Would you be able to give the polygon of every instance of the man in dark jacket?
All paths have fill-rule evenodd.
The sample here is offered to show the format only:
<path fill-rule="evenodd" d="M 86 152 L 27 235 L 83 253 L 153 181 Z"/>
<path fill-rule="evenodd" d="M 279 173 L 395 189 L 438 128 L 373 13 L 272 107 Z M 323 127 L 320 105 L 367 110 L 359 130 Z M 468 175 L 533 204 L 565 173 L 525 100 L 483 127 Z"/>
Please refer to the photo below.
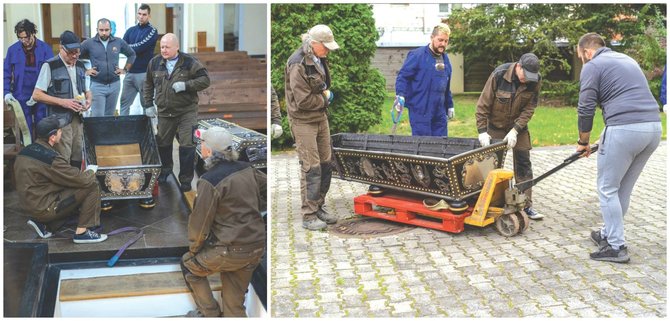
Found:
<path fill-rule="evenodd" d="M 17 100 L 21 106 L 31 135 L 33 137 L 34 127 L 40 120 L 46 116 L 46 105 L 42 103 L 38 103 L 33 106 L 26 105 L 32 95 L 42 63 L 54 56 L 50 46 L 36 37 L 37 30 L 35 24 L 26 19 L 18 22 L 15 27 L 15 34 L 19 40 L 8 48 L 4 63 L 3 89 L 5 102 L 9 103 L 13 100 Z"/>
<path fill-rule="evenodd" d="M 489 145 L 491 138 L 506 139 L 508 148 L 513 150 L 515 181 L 522 182 L 533 178 L 530 156 L 531 142 L 527 124 L 531 119 L 538 102 L 541 80 L 539 73 L 539 60 L 533 53 L 527 53 L 521 56 L 519 62 L 508 63 L 498 66 L 489 77 L 477 103 L 476 122 L 480 142 L 483 147 Z M 535 211 L 532 207 L 532 188 L 525 190 L 526 200 L 526 205 L 524 212 L 529 218 L 535 220 L 543 218 L 543 215 Z"/>
<path fill-rule="evenodd" d="M 308 33 L 302 35 L 302 45 L 289 57 L 285 70 L 285 97 L 289 122 L 295 142 L 301 168 L 301 192 L 303 223 L 303 228 L 311 230 L 321 230 L 328 224 L 333 224 L 337 222 L 337 217 L 327 212 L 322 208 L 330 185 L 332 173 L 332 160 L 330 134 L 327 110 L 333 99 L 333 94 L 330 89 L 331 81 L 327 56 L 330 51 L 338 49 L 339 45 L 335 41 L 331 29 L 325 25 L 316 25 L 310 29 Z"/>
<path fill-rule="evenodd" d="M 596 107 L 600 105 L 606 129 L 600 134 L 597 162 L 597 189 L 604 223 L 602 228 L 591 232 L 591 238 L 598 247 L 597 251 L 590 254 L 590 258 L 594 260 L 624 263 L 630 260 L 624 236 L 624 217 L 629 207 L 631 194 L 635 184 L 646 163 L 658 146 L 662 136 L 662 127 L 659 115 L 659 107 L 651 92 L 644 74 L 636 61 L 626 55 L 607 48 L 604 39 L 596 33 L 588 33 L 580 38 L 577 49 L 578 55 L 584 64 L 580 76 L 580 91 L 578 107 L 578 125 L 579 135 L 577 152 L 583 152 L 585 157 L 590 154 L 590 138 Z"/>
<path fill-rule="evenodd" d="M 147 74 L 143 90 L 145 114 L 150 117 L 158 117 L 158 126 L 157 141 L 162 167 L 158 182 L 164 182 L 172 171 L 172 144 L 176 134 L 179 142 L 179 158 L 180 168 L 178 176 L 181 190 L 185 192 L 190 191 L 194 173 L 196 147 L 193 138 L 193 133 L 197 126 L 198 98 L 197 92 L 206 89 L 211 84 L 206 68 L 196 59 L 192 56 L 179 51 L 179 43 L 175 34 L 169 33 L 164 35 L 160 41 L 161 53 L 152 58 L 148 65 Z"/>
<path fill-rule="evenodd" d="M 91 63 L 91 67 L 87 72 L 91 77 L 91 90 L 93 93 L 93 100 L 91 110 L 91 116 L 113 116 L 120 90 L 120 75 L 126 73 L 132 65 L 135 59 L 135 53 L 123 39 L 111 36 L 111 28 L 109 19 L 101 18 L 97 24 L 97 35 L 84 41 L 81 46 L 81 57 L 85 59 L 90 59 Z M 127 58 L 126 64 L 123 68 L 119 68 L 119 53 L 123 53 Z"/>
<path fill-rule="evenodd" d="M 197 185 L 197 197 L 188 224 L 189 251 L 183 255 L 181 265 L 184 278 L 197 306 L 197 310 L 192 311 L 186 316 L 227 317 L 246 317 L 244 298 L 254 270 L 260 262 L 266 247 L 266 226 L 260 213 L 261 209 L 262 199 L 266 193 L 266 175 L 253 168 L 250 163 L 237 161 L 238 155 L 232 148 L 233 140 L 231 134 L 221 127 L 214 127 L 207 130 L 198 130 L 201 141 L 201 150 L 207 172 L 199 178 Z M 213 296 L 207 276 L 217 272 L 221 274 L 222 288 L 221 294 L 222 310 Z"/>
<path fill-rule="evenodd" d="M 100 225 L 100 193 L 95 174 L 97 166 L 91 165 L 84 171 L 70 166 L 69 162 L 52 147 L 61 141 L 64 122 L 56 116 L 52 115 L 41 120 L 36 127 L 37 141 L 23 149 L 17 157 L 14 168 L 17 181 L 17 189 L 20 202 L 27 215 L 32 218 L 27 222 L 37 233 L 41 238 L 47 238 L 52 235 L 50 231 L 55 231 L 63 224 L 65 219 L 76 212 L 79 207 L 79 218 L 73 241 L 77 243 L 90 243 L 103 242 L 108 236 L 104 234 L 99 234 L 93 230 Z"/>
<path fill-rule="evenodd" d="M 400 112 L 404 106 L 408 108 L 412 135 L 431 136 L 448 136 L 447 119 L 454 118 L 454 106 L 450 86 L 452 68 L 446 50 L 451 32 L 448 25 L 441 23 L 434 27 L 431 37 L 431 42 L 427 45 L 410 51 L 396 79 L 396 99 L 393 108 Z"/>
<path fill-rule="evenodd" d="M 123 86 L 120 103 L 120 115 L 125 116 L 130 115 L 130 108 L 139 92 L 141 100 L 143 98 L 141 93 L 146 76 L 147 67 L 150 60 L 153 56 L 154 50 L 158 36 L 158 32 L 149 22 L 151 10 L 149 5 L 143 4 L 138 8 L 137 15 L 137 24 L 127 30 L 122 39 L 134 50 L 136 57 L 134 62 L 131 67 L 125 75 L 123 82 Z"/>

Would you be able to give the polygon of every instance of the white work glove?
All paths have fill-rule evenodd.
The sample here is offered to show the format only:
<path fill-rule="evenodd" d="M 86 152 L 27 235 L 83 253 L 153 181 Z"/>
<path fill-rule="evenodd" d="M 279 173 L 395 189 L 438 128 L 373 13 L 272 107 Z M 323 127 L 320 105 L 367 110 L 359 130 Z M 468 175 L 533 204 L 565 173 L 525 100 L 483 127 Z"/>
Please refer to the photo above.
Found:
<path fill-rule="evenodd" d="M 185 82 L 181 82 L 175 82 L 172 86 L 172 87 L 175 91 L 177 93 L 184 91 L 185 91 Z"/>
<path fill-rule="evenodd" d="M 283 129 L 281 125 L 277 124 L 272 124 L 271 126 L 272 138 L 275 139 L 279 137 L 283 134 Z"/>
<path fill-rule="evenodd" d="M 329 104 L 331 104 L 334 98 L 334 94 L 329 90 L 325 90 L 322 92 L 326 99 L 328 100 Z"/>
<path fill-rule="evenodd" d="M 452 108 L 448 108 L 447 111 L 447 116 L 449 120 L 453 119 L 455 116 L 455 110 L 452 106 Z"/>
<path fill-rule="evenodd" d="M 97 172 L 98 166 L 99 165 L 94 165 L 90 164 L 89 166 L 88 164 L 85 170 L 91 170 L 95 173 Z"/>
<path fill-rule="evenodd" d="M 667 113 L 667 104 L 663 105 L 663 112 L 666 113 Z"/>
<path fill-rule="evenodd" d="M 405 98 L 402 96 L 397 95 L 395 99 L 393 107 L 395 108 L 397 112 L 401 112 L 405 105 Z"/>
<path fill-rule="evenodd" d="M 491 137 L 487 132 L 486 132 L 479 134 L 479 141 L 482 147 L 484 147 L 490 145 Z"/>
<path fill-rule="evenodd" d="M 156 118 L 157 116 L 157 108 L 156 106 L 152 106 L 152 107 L 145 108 L 145 115 L 148 117 L 152 118 Z"/>
<path fill-rule="evenodd" d="M 507 145 L 508 149 L 510 149 L 514 148 L 517 142 L 517 138 L 518 132 L 514 128 L 510 130 L 510 131 L 505 137 L 506 140 L 507 138 Z"/>
<path fill-rule="evenodd" d="M 16 100 L 12 94 L 10 93 L 9 93 L 4 96 L 4 101 L 8 104 L 9 104 L 13 101 L 17 101 Z"/>

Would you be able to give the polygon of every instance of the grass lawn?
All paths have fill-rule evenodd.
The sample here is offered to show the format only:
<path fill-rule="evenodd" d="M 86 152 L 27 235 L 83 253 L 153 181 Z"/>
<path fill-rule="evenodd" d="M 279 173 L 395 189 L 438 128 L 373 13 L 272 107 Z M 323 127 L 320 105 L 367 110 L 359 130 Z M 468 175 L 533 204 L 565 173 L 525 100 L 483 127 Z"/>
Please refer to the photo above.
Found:
<path fill-rule="evenodd" d="M 538 106 L 529 124 L 532 142 L 532 146 L 576 145 L 578 136 L 576 107 L 554 107 Z M 448 122 L 449 137 L 467 137 L 474 138 L 478 136 L 476 129 L 475 113 L 478 96 L 466 95 L 455 95 L 454 100 L 456 117 Z M 390 134 L 393 123 L 391 119 L 390 111 L 394 98 L 394 93 L 388 93 L 380 112 L 382 119 L 381 123 L 369 129 L 367 133 L 382 134 Z M 594 125 L 591 137 L 592 144 L 597 140 L 604 126 L 600 109 L 598 109 L 594 121 Z M 397 127 L 396 134 L 403 135 L 412 135 L 406 108 Z M 666 123 L 666 114 L 660 113 L 663 126 L 663 139 L 666 139 L 667 132 Z"/>

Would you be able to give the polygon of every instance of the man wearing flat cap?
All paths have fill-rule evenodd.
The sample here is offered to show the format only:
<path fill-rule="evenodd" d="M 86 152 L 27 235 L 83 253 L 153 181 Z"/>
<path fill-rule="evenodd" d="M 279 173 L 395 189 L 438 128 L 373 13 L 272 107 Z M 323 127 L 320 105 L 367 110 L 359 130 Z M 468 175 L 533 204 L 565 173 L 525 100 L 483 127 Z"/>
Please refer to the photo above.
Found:
<path fill-rule="evenodd" d="M 41 120 L 36 127 L 37 141 L 21 150 L 17 158 L 14 168 L 17 181 L 17 189 L 21 206 L 29 218 L 28 223 L 41 238 L 48 238 L 52 235 L 51 231 L 55 231 L 64 224 L 65 220 L 79 210 L 78 222 L 73 239 L 74 243 L 95 243 L 104 241 L 108 235 L 98 233 L 94 230 L 100 226 L 100 192 L 95 176 L 97 166 L 91 164 L 85 171 L 72 167 L 69 162 L 60 154 L 55 149 L 62 139 L 64 120 L 55 115 L 51 115 Z"/>
<path fill-rule="evenodd" d="M 244 297 L 250 282 L 253 272 L 262 259 L 266 245 L 266 226 L 260 213 L 264 203 L 263 199 L 266 194 L 266 175 L 252 167 L 250 163 L 238 161 L 238 152 L 232 148 L 233 141 L 231 135 L 225 128 L 213 127 L 206 130 L 197 130 L 195 134 L 201 141 L 201 150 L 207 172 L 197 180 L 197 195 L 188 224 L 189 251 L 182 256 L 181 268 L 187 285 L 197 306 L 197 310 L 190 311 L 186 316 L 225 317 L 246 317 Z M 221 299 L 222 309 L 213 297 L 207 276 L 214 273 L 220 273 L 222 284 Z"/>
<path fill-rule="evenodd" d="M 541 80 L 539 73 L 540 66 L 538 57 L 532 53 L 526 53 L 521 56 L 518 62 L 507 63 L 499 66 L 494 70 L 488 79 L 477 103 L 476 116 L 476 123 L 481 145 L 486 146 L 490 144 L 491 138 L 500 139 L 507 139 L 507 147 L 513 150 L 514 173 L 516 182 L 522 182 L 533 178 L 532 167 L 530 159 L 531 140 L 527 125 L 531 119 L 538 102 Z M 532 188 L 525 190 L 526 200 L 526 205 L 523 212 L 531 219 L 537 220 L 544 217 L 532 208 Z"/>
<path fill-rule="evenodd" d="M 78 60 L 80 52 L 80 41 L 78 36 L 70 31 L 64 31 L 60 37 L 59 54 L 45 62 L 42 66 L 33 94 L 33 100 L 47 104 L 47 115 L 55 115 L 66 125 L 62 129 L 63 134 L 60 143 L 54 146 L 55 150 L 69 162 L 74 167 L 81 168 L 83 140 L 82 113 L 90 108 L 92 99 L 92 94 L 89 88 L 89 80 L 83 63 Z"/>
<path fill-rule="evenodd" d="M 289 123 L 295 141 L 301 169 L 301 212 L 303 216 L 303 228 L 311 230 L 321 230 L 328 224 L 333 224 L 337 222 L 337 217 L 327 212 L 323 208 L 325 197 L 329 189 L 332 173 L 332 163 L 330 132 L 327 114 L 327 109 L 332 102 L 334 96 L 330 89 L 331 80 L 327 58 L 329 51 L 338 49 L 339 45 L 335 42 L 332 30 L 327 25 L 315 25 L 307 33 L 302 35 L 302 45 L 289 57 L 285 70 L 285 96 Z"/>

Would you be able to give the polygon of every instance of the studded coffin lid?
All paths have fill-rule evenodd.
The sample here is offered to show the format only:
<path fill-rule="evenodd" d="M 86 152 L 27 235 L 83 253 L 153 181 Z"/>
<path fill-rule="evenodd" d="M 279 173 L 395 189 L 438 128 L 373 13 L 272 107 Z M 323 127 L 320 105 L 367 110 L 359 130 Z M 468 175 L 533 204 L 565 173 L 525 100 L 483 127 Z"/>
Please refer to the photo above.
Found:
<path fill-rule="evenodd" d="M 239 152 L 239 160 L 251 163 L 254 168 L 263 169 L 267 167 L 267 139 L 265 135 L 255 131 L 221 119 L 205 119 L 198 122 L 198 129 L 207 129 L 215 126 L 225 128 L 233 137 L 233 148 Z M 199 140 L 197 143 L 197 154 L 201 155 Z"/>
<path fill-rule="evenodd" d="M 160 170 L 161 164 L 156 141 L 151 126 L 149 118 L 143 115 L 112 117 L 91 117 L 85 118 L 83 123 L 84 133 L 85 165 L 98 165 L 96 176 L 100 187 L 102 200 L 132 199 L 147 198 L 151 197 Z"/>
<path fill-rule="evenodd" d="M 381 186 L 386 188 L 451 200 L 462 200 L 479 193 L 488 174 L 492 169 L 502 168 L 507 149 L 504 142 L 497 140 L 483 149 L 477 139 L 417 136 L 377 135 L 344 133 L 332 135 L 336 174 L 334 176 L 343 179 Z"/>

